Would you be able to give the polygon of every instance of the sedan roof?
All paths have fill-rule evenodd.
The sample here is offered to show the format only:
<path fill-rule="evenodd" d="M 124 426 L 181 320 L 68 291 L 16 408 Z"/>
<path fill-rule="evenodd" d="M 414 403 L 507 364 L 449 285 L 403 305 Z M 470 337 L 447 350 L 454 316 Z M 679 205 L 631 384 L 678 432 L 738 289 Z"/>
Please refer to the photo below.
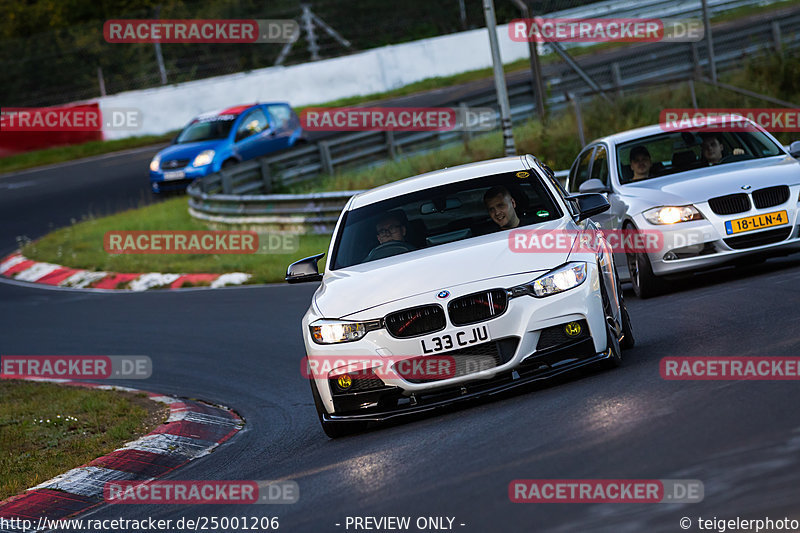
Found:
<path fill-rule="evenodd" d="M 511 156 L 507 157 L 467 164 L 435 171 L 404 179 L 381 186 L 359 194 L 354 197 L 351 209 L 355 209 L 378 202 L 424 189 L 471 179 L 479 177 L 527 169 L 527 166 L 524 161 L 525 156 Z"/>
<path fill-rule="evenodd" d="M 677 128 L 666 123 L 662 123 L 653 125 L 646 126 L 625 131 L 594 140 L 592 143 L 599 142 L 607 142 L 614 145 L 659 134 L 680 131 L 698 131 L 698 127 Z M 750 124 L 757 130 L 763 130 L 760 126 L 748 118 L 737 114 L 737 120 L 741 120 Z M 723 125 L 726 118 L 711 116 L 705 119 L 710 124 L 716 122 Z"/>

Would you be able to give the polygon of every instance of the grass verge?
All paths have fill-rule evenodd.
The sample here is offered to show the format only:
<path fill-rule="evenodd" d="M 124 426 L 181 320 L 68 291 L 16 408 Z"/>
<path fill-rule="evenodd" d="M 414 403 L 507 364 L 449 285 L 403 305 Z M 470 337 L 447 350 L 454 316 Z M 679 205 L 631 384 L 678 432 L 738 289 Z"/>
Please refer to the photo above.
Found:
<path fill-rule="evenodd" d="M 295 192 L 310 192 L 367 189 L 410 176 L 451 166 L 503 156 L 501 133 L 494 133 L 475 138 L 466 145 L 459 145 L 417 156 L 388 162 L 381 166 L 345 172 L 331 176 L 322 176 L 311 182 L 295 188 Z M 658 123 L 660 112 L 665 108 L 692 108 L 689 86 L 687 82 L 624 95 L 608 103 L 599 98 L 583 101 L 582 110 L 585 137 L 587 141 L 622 131 Z M 579 139 L 575 114 L 571 108 L 551 116 L 546 125 L 538 120 L 531 120 L 514 128 L 517 153 L 533 153 L 555 170 L 568 169 L 582 148 Z M 800 79 L 795 75 L 800 69 L 800 51 L 790 56 L 776 56 L 753 58 L 742 70 L 722 76 L 721 81 L 756 92 L 788 101 L 797 101 L 800 97 Z M 742 108 L 775 107 L 773 104 L 701 83 L 695 83 L 695 92 L 699 108 Z M 800 139 L 800 134 L 793 131 L 773 134 L 784 144 Z"/>
<path fill-rule="evenodd" d="M 287 265 L 295 260 L 327 250 L 330 237 L 310 235 L 299 237 L 299 249 L 294 253 L 254 254 L 150 254 L 143 255 L 125 254 L 114 255 L 106 253 L 103 247 L 104 234 L 109 231 L 156 231 L 207 230 L 207 226 L 189 216 L 186 197 L 177 197 L 162 202 L 100 218 L 90 217 L 80 222 L 57 230 L 36 241 L 23 246 L 22 251 L 28 258 L 89 270 L 114 272 L 223 273 L 237 271 L 253 274 L 249 283 L 283 282 Z"/>
<path fill-rule="evenodd" d="M 91 461 L 150 431 L 165 421 L 168 411 L 167 407 L 147 399 L 146 395 L 117 391 L 108 391 L 38 382 L 14 380 L 0 380 L 0 449 L 0 500 L 10 497 L 60 474 Z"/>

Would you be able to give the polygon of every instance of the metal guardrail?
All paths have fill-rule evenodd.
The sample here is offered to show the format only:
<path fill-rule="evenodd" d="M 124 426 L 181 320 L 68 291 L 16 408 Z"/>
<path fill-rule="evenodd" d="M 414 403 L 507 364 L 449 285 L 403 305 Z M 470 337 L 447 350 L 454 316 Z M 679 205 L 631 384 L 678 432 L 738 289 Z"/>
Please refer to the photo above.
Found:
<path fill-rule="evenodd" d="M 204 221 L 211 227 L 222 229 L 229 229 L 235 227 L 240 229 L 267 230 L 273 233 L 291 233 L 331 235 L 341 211 L 352 196 L 364 190 L 299 194 L 223 195 L 225 194 L 191 196 L 189 211 L 192 216 Z M 568 170 L 555 171 L 555 176 L 563 185 L 566 181 Z"/>
<path fill-rule="evenodd" d="M 188 188 L 190 209 L 193 216 L 218 217 L 269 215 L 274 207 L 265 197 L 277 187 L 291 186 L 343 169 L 367 166 L 389 158 L 416 154 L 469 140 L 470 132 L 370 132 L 345 133 L 276 155 L 247 162 L 195 181 Z M 707 66 L 705 42 L 693 43 L 652 43 L 636 45 L 614 53 L 591 57 L 581 61 L 581 67 L 607 92 L 636 89 L 657 82 L 695 79 Z M 796 9 L 777 20 L 771 17 L 755 17 L 714 28 L 714 46 L 718 72 L 740 67 L 744 59 L 765 49 L 787 49 L 800 47 L 800 9 Z M 577 74 L 563 63 L 546 67 L 548 88 L 551 95 L 547 100 L 550 110 L 557 110 L 568 105 L 569 94 L 580 96 L 590 94 L 590 90 Z M 531 81 L 509 84 L 508 88 L 513 122 L 521 122 L 536 113 Z M 491 107 L 498 109 L 495 90 L 491 88 L 469 99 L 447 102 L 443 106 Z"/>
<path fill-rule="evenodd" d="M 336 191 L 330 192 L 303 194 L 269 194 L 240 196 L 230 195 L 207 195 L 201 199 L 191 198 L 189 211 L 192 216 L 206 222 L 210 227 L 229 228 L 233 226 L 242 229 L 267 229 L 272 233 L 328 234 L 332 233 L 341 211 L 351 197 L 361 191 Z"/>

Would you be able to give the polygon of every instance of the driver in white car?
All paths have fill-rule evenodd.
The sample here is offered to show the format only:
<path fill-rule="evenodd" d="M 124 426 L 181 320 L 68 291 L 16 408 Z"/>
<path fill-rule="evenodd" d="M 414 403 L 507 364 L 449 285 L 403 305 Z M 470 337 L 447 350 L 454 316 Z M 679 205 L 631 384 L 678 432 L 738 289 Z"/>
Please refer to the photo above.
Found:
<path fill-rule="evenodd" d="M 383 244 L 392 241 L 405 241 L 407 230 L 404 218 L 398 211 L 391 211 L 384 214 L 378 221 L 376 225 L 376 236 L 380 244 Z"/>

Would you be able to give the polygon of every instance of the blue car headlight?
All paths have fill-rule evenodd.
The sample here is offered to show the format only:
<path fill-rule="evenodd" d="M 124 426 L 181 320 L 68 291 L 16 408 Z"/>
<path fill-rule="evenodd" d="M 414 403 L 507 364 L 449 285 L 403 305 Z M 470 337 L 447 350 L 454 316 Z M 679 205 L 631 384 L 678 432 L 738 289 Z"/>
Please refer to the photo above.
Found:
<path fill-rule="evenodd" d="M 516 297 L 526 295 L 537 297 L 544 297 L 560 293 L 577 287 L 583 283 L 587 276 L 587 262 L 570 262 L 547 273 L 531 282 L 508 289 L 509 297 Z"/>
<path fill-rule="evenodd" d="M 151 171 L 156 172 L 159 170 L 160 163 L 161 157 L 157 154 L 152 160 L 149 167 Z"/>
<path fill-rule="evenodd" d="M 193 159 L 192 166 L 195 167 L 199 167 L 208 165 L 212 162 L 215 155 L 215 150 L 204 150 Z"/>

